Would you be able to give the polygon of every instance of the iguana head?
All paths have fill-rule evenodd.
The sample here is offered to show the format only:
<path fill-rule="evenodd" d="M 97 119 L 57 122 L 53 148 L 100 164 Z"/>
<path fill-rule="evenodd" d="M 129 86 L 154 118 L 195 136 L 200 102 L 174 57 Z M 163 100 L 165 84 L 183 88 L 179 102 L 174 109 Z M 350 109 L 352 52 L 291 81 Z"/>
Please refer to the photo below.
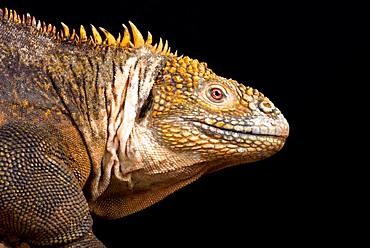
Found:
<path fill-rule="evenodd" d="M 288 123 L 281 113 L 267 97 L 257 90 L 239 83 L 234 80 L 221 77 L 208 68 L 206 63 L 202 63 L 197 60 L 187 57 L 170 56 L 166 62 L 157 78 L 152 90 L 153 104 L 150 110 L 149 121 L 157 142 L 173 152 L 202 160 L 206 171 L 211 171 L 232 165 L 246 163 L 266 158 L 272 155 L 281 149 L 288 135 L 289 129 Z"/>

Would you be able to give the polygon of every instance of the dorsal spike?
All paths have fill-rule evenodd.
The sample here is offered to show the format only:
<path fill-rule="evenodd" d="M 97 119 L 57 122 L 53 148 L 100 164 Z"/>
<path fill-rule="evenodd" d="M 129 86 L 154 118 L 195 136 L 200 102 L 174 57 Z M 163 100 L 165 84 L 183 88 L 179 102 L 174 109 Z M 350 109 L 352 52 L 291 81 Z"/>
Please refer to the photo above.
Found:
<path fill-rule="evenodd" d="M 156 50 L 156 52 L 160 53 L 161 51 L 162 53 L 163 45 L 162 38 L 160 38 L 158 46 Z"/>
<path fill-rule="evenodd" d="M 152 36 L 150 32 L 148 31 L 147 41 L 146 39 L 145 44 L 147 45 L 151 45 L 152 43 Z"/>
<path fill-rule="evenodd" d="M 71 38 L 70 38 L 72 41 L 75 40 L 75 39 L 77 36 L 74 28 L 72 31 Z"/>
<path fill-rule="evenodd" d="M 51 24 L 48 24 L 47 27 L 47 32 L 50 33 L 51 33 L 53 28 Z"/>
<path fill-rule="evenodd" d="M 162 55 L 166 55 L 168 48 L 168 42 L 166 39 L 164 47 L 161 53 Z"/>
<path fill-rule="evenodd" d="M 166 54 L 165 55 L 169 56 L 171 53 L 171 49 L 172 48 L 168 47 L 168 50 Z"/>
<path fill-rule="evenodd" d="M 63 40 L 64 38 L 64 32 L 60 30 L 58 32 L 57 30 L 56 37 L 58 40 Z"/>
<path fill-rule="evenodd" d="M 15 10 L 13 10 L 13 21 L 16 23 L 18 23 L 18 18 L 17 14 Z"/>
<path fill-rule="evenodd" d="M 39 19 L 37 22 L 36 29 L 41 32 L 42 30 L 41 22 Z"/>
<path fill-rule="evenodd" d="M 92 34 L 93 32 L 94 43 L 96 44 L 100 44 L 98 45 L 102 44 L 102 36 L 101 38 L 100 34 L 96 28 L 91 24 Z"/>
<path fill-rule="evenodd" d="M 87 41 L 87 36 L 85 28 L 84 28 L 82 24 L 80 27 L 80 41 L 82 42 Z"/>
<path fill-rule="evenodd" d="M 7 20 L 9 15 L 9 12 L 7 8 L 5 8 L 5 12 L 3 18 Z"/>
<path fill-rule="evenodd" d="M 11 20 L 12 22 L 13 18 L 13 12 L 11 9 L 9 12 L 9 20 Z"/>
<path fill-rule="evenodd" d="M 15 23 L 21 24 L 21 17 L 17 14 L 15 10 L 14 11 L 14 19 Z"/>
<path fill-rule="evenodd" d="M 17 23 L 20 24 L 22 23 L 22 17 L 21 16 L 17 14 L 16 16 L 17 18 Z"/>
<path fill-rule="evenodd" d="M 178 55 L 178 51 L 176 50 L 174 54 L 177 58 Z"/>
<path fill-rule="evenodd" d="M 129 44 L 131 37 L 130 39 L 130 34 L 128 28 L 123 24 L 122 24 L 124 28 L 124 34 L 121 42 L 120 43 L 120 47 L 127 47 Z"/>
<path fill-rule="evenodd" d="M 70 35 L 69 28 L 67 25 L 62 22 L 61 23 L 61 24 L 63 28 L 63 35 L 65 38 L 69 38 Z"/>
<path fill-rule="evenodd" d="M 153 52 L 157 52 L 156 51 L 158 44 L 156 44 L 152 47 L 151 51 Z"/>
<path fill-rule="evenodd" d="M 116 44 L 116 40 L 112 34 L 110 33 L 105 29 L 101 27 L 98 28 L 105 34 L 106 38 L 104 42 L 106 45 L 111 46 L 115 46 Z"/>
<path fill-rule="evenodd" d="M 88 43 L 91 44 L 95 45 L 95 42 L 93 36 L 90 35 L 88 39 Z"/>
<path fill-rule="evenodd" d="M 133 43 L 135 48 L 139 48 L 143 46 L 144 46 L 145 42 L 142 35 L 135 25 L 130 21 L 129 20 L 129 24 L 130 24 L 133 36 L 133 41 L 134 41 Z"/>
<path fill-rule="evenodd" d="M 118 36 L 116 40 L 117 45 L 119 45 L 121 40 L 121 35 L 122 34 L 118 33 Z"/>
<path fill-rule="evenodd" d="M 47 26 L 45 22 L 43 20 L 42 25 L 42 31 L 44 34 L 47 30 Z"/>
<path fill-rule="evenodd" d="M 37 28 L 37 22 L 35 17 L 33 15 L 32 20 L 32 26 L 36 28 Z"/>
<path fill-rule="evenodd" d="M 26 23 L 27 25 L 31 25 L 32 23 L 32 18 L 28 12 L 26 15 Z"/>

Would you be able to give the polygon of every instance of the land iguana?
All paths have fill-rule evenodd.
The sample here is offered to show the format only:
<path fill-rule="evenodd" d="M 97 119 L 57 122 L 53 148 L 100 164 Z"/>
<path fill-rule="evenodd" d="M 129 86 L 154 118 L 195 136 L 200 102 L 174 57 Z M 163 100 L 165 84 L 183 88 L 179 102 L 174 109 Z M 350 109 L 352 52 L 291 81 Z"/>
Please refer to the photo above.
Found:
<path fill-rule="evenodd" d="M 130 28 L 124 26 L 122 35 L 115 37 L 104 28 L 97 29 L 92 24 L 90 36 L 82 25 L 77 33 L 63 23 L 60 29 L 40 21 L 29 15 L 18 15 L 14 10 L 0 9 L 0 237 L 9 242 L 13 236 L 33 246 L 84 247 L 105 247 L 92 233 L 92 219 L 89 212 L 109 219 L 120 218 L 148 207 L 207 173 L 231 166 L 256 161 L 269 157 L 281 149 L 288 135 L 289 127 L 285 118 L 269 99 L 256 89 L 217 75 L 203 62 L 171 52 L 167 42 L 160 40 L 154 46 L 150 32 L 145 40 L 135 25 L 130 22 Z"/>

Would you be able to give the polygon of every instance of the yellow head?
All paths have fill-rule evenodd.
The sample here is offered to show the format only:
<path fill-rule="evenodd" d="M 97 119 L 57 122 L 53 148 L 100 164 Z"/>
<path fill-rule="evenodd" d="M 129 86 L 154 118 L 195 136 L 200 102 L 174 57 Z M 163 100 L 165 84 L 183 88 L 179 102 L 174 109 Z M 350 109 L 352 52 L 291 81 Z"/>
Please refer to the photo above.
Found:
<path fill-rule="evenodd" d="M 208 170 L 212 170 L 229 165 L 245 163 L 269 157 L 281 149 L 289 132 L 288 123 L 280 112 L 269 99 L 257 90 L 243 85 L 231 79 L 226 79 L 217 75 L 203 63 L 188 57 L 181 57 L 170 55 L 153 87 L 153 102 L 150 120 L 160 143 L 172 150 L 191 156 L 205 158 L 211 165 Z"/>

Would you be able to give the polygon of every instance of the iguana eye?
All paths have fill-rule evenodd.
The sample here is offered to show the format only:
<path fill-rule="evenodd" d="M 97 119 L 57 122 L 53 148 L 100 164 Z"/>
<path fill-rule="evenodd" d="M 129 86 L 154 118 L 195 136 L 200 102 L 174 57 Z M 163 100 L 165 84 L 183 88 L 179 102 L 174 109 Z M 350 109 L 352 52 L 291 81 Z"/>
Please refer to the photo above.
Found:
<path fill-rule="evenodd" d="M 225 96 L 224 89 L 218 86 L 211 86 L 209 89 L 208 94 L 209 92 L 208 96 L 211 101 L 217 102 L 221 102 Z"/>

